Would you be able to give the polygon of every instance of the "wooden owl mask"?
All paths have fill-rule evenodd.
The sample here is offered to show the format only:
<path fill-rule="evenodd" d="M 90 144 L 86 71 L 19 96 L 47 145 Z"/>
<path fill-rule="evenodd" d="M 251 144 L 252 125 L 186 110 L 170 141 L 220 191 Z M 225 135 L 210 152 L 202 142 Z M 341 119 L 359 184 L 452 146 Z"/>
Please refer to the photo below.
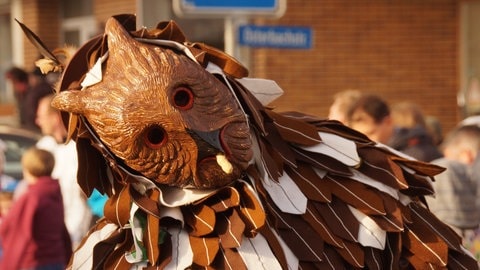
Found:
<path fill-rule="evenodd" d="M 102 79 L 97 83 L 79 90 L 67 90 L 59 92 L 51 104 L 58 109 L 84 118 L 104 145 L 127 167 L 157 183 L 180 187 L 212 188 L 225 185 L 239 178 L 241 173 L 247 166 L 252 156 L 250 132 L 246 117 L 233 93 L 226 84 L 199 64 L 176 49 L 137 41 L 116 19 L 111 18 L 107 21 L 105 35 L 109 53 L 102 56 L 107 59 L 100 65 Z"/>

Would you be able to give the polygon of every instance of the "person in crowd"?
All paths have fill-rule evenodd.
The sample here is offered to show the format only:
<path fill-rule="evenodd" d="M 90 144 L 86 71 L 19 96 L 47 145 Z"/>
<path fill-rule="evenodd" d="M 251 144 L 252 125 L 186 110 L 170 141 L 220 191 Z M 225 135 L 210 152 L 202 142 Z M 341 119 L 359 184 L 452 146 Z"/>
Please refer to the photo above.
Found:
<path fill-rule="evenodd" d="M 35 121 L 39 101 L 42 97 L 54 93 L 50 83 L 46 80 L 45 76 L 41 73 L 40 69 L 36 68 L 30 73 L 29 73 L 22 69 L 17 67 L 13 67 L 6 72 L 6 77 L 12 84 L 19 114 L 19 118 L 20 126 L 29 129 L 39 132 L 39 128 Z"/>
<path fill-rule="evenodd" d="M 417 104 L 409 102 L 400 102 L 392 105 L 391 108 L 391 112 L 394 128 L 394 133 L 388 144 L 389 146 L 406 154 L 418 160 L 428 162 L 442 157 L 442 154 L 434 142 L 431 134 L 427 128 L 426 120 L 423 113 Z"/>
<path fill-rule="evenodd" d="M 11 83 L 13 89 L 13 93 L 16 101 L 17 110 L 18 112 L 19 122 L 21 126 L 26 126 L 35 125 L 35 119 L 28 119 L 27 115 L 29 115 L 28 110 L 30 109 L 25 101 L 27 96 L 30 89 L 29 80 L 29 76 L 28 72 L 21 68 L 17 67 L 13 67 L 8 70 L 5 74 L 6 79 Z"/>
<path fill-rule="evenodd" d="M 427 128 L 432 136 L 434 143 L 437 147 L 442 143 L 443 139 L 443 128 L 441 123 L 437 117 L 431 115 L 427 115 L 425 119 Z"/>
<path fill-rule="evenodd" d="M 45 97 L 40 100 L 37 113 L 37 122 L 44 136 L 36 143 L 36 147 L 50 151 L 55 156 L 56 164 L 52 174 L 54 178 L 59 180 L 64 203 L 65 215 L 65 221 L 73 243 L 74 247 L 76 247 L 89 230 L 92 220 L 92 213 L 87 203 L 87 199 L 77 182 L 77 178 L 78 162 L 75 142 L 72 140 L 66 143 L 67 132 L 62 120 L 60 112 L 51 106 L 51 102 L 53 98 L 53 94 Z"/>
<path fill-rule="evenodd" d="M 480 142 L 480 127 L 473 125 L 455 127 L 445 138 L 441 146 L 444 157 L 432 161 L 432 163 L 439 165 L 447 169 L 435 177 L 433 184 L 435 196 L 426 198 L 431 211 L 441 220 L 449 225 L 453 228 L 461 235 L 465 237 L 472 233 L 478 228 L 480 221 L 480 164 L 479 160 Z"/>
<path fill-rule="evenodd" d="M 3 248 L 3 255 L 0 261 L 0 269 L 6 270 L 41 269 L 61 270 L 65 268 L 72 253 L 71 242 L 64 220 L 64 211 L 59 182 L 51 177 L 55 162 L 54 156 L 50 152 L 33 147 L 26 151 L 22 157 L 22 163 L 24 179 L 28 183 L 28 187 L 24 194 L 14 203 L 0 224 L 0 237 Z"/>
<path fill-rule="evenodd" d="M 347 115 L 349 108 L 355 101 L 359 99 L 362 94 L 361 91 L 353 89 L 346 89 L 348 90 L 341 91 L 335 94 L 333 98 L 333 102 L 330 107 L 328 117 L 331 120 L 337 120 L 345 124 L 347 120 Z"/>
<path fill-rule="evenodd" d="M 381 98 L 380 96 L 372 94 L 364 94 L 349 107 L 347 114 L 347 126 L 348 126 L 364 134 L 374 141 L 379 143 L 386 144 L 389 142 L 393 133 L 393 122 L 390 113 L 390 109 L 388 103 Z"/>

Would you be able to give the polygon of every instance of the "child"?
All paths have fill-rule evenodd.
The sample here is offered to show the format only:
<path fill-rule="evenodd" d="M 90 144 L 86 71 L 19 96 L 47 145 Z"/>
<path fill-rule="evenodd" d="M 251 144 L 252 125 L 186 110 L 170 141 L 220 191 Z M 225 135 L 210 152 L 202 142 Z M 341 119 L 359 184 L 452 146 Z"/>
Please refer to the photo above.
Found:
<path fill-rule="evenodd" d="M 22 158 L 22 163 L 24 179 L 28 185 L 26 191 L 17 199 L 0 224 L 0 236 L 3 247 L 3 257 L 0 263 L 0 269 L 8 270 L 25 269 L 38 269 L 48 267 L 48 269 L 64 269 L 71 254 L 71 241 L 64 222 L 64 214 L 62 198 L 58 181 L 50 177 L 55 163 L 53 155 L 47 151 L 36 148 L 31 148 L 25 152 Z"/>

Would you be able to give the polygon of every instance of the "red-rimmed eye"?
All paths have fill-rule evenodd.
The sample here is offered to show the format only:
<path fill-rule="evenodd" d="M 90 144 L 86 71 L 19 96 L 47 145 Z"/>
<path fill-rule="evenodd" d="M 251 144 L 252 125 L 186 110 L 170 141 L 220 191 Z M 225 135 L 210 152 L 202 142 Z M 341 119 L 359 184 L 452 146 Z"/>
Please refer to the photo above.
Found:
<path fill-rule="evenodd" d="M 191 109 L 193 105 L 194 97 L 192 92 L 191 89 L 182 86 L 175 89 L 173 95 L 173 100 L 175 107 L 176 107 L 181 110 L 186 110 Z"/>
<path fill-rule="evenodd" d="M 167 135 L 165 131 L 162 127 L 155 125 L 147 128 L 144 132 L 144 140 L 147 146 L 153 149 L 157 149 L 159 148 L 166 143 L 167 139 Z"/>

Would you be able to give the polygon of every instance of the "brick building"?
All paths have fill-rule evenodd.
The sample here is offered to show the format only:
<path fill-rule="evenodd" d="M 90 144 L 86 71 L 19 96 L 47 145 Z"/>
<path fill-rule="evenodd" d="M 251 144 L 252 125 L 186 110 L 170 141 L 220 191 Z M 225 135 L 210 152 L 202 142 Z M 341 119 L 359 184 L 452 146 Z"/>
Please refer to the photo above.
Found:
<path fill-rule="evenodd" d="M 285 94 L 271 105 L 280 110 L 297 110 L 325 117 L 334 94 L 344 89 L 353 88 L 380 95 L 391 103 L 408 100 L 420 104 L 425 114 L 437 117 L 447 131 L 464 116 L 457 103 L 457 94 L 468 89 L 471 78 L 476 78 L 480 63 L 479 27 L 480 1 L 436 0 L 394 0 L 390 1 L 374 0 L 358 1 L 326 0 L 322 1 L 288 0 L 285 14 L 279 18 L 236 18 L 236 21 L 259 25 L 306 26 L 313 30 L 313 45 L 312 49 L 238 48 L 242 53 L 237 56 L 249 67 L 251 76 L 273 79 L 285 90 Z M 0 58 L 2 71 L 13 64 L 30 68 L 39 54 L 22 35 L 12 18 L 18 18 L 42 38 L 49 47 L 54 48 L 66 42 L 81 43 L 101 31 L 102 25 L 109 16 L 120 13 L 137 13 L 140 25 L 152 26 L 159 20 L 177 19 L 191 41 L 201 41 L 218 46 L 223 46 L 224 22 L 222 18 L 177 18 L 173 12 L 170 0 L 120 0 L 116 1 L 104 0 L 77 1 L 59 0 L 1 0 L 0 5 L 0 20 L 9 22 L 11 54 Z M 0 93 L 8 90 L 4 81 L 0 80 Z"/>

